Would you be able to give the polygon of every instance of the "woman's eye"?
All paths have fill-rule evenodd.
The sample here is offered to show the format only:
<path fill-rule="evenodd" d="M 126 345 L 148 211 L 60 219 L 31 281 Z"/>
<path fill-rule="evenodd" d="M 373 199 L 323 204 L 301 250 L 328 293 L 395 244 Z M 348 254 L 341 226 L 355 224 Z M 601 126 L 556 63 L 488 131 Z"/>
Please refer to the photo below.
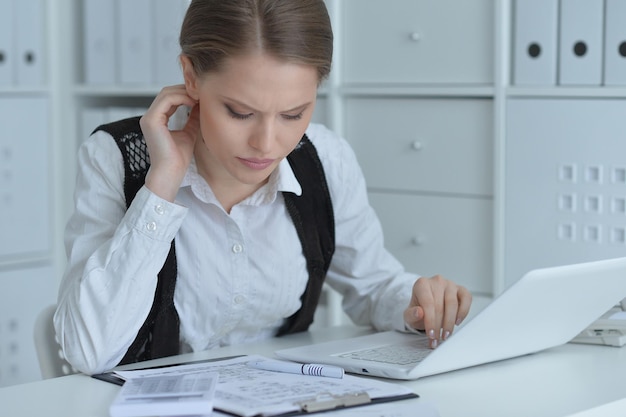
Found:
<path fill-rule="evenodd" d="M 284 114 L 283 117 L 284 119 L 289 120 L 299 120 L 302 118 L 303 114 L 302 112 L 296 115 L 294 115 Z"/>
<path fill-rule="evenodd" d="M 230 116 L 235 119 L 241 120 L 245 120 L 251 117 L 252 115 L 252 113 L 245 114 L 239 113 L 235 111 L 231 108 L 228 106 L 226 106 Z"/>

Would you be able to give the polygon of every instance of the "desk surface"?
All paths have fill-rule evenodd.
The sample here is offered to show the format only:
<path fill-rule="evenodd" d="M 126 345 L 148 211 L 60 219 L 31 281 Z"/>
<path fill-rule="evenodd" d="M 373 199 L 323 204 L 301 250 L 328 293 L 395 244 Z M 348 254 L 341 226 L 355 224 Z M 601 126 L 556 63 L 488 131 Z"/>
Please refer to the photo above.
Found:
<path fill-rule="evenodd" d="M 605 414 L 610 407 L 604 407 L 604 412 L 596 414 L 592 412 L 584 414 L 598 416 L 625 415 L 626 381 L 626 348 L 571 344 L 566 344 L 540 353 L 411 381 L 391 381 L 410 386 L 421 397 L 412 401 L 425 401 L 434 404 L 442 417 L 468 416 L 495 417 L 507 416 L 562 417 L 620 400 L 621 414 Z M 15 417 L 108 417 L 108 408 L 120 387 L 82 375 L 72 375 L 64 377 L 7 387 L 0 389 L 0 415 Z M 151 361 L 153 365 L 253 353 L 272 357 L 275 350 L 293 346 L 313 343 L 367 333 L 370 329 L 348 326 L 342 326 L 278 338 L 263 343 L 222 348 L 210 351 Z"/>

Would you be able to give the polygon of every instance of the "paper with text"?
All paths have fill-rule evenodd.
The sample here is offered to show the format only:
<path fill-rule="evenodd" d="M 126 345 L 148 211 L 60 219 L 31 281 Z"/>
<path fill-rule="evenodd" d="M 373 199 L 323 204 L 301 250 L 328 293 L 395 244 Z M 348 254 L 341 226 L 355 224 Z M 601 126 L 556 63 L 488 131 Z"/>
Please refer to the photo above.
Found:
<path fill-rule="evenodd" d="M 347 375 L 341 379 L 314 376 L 290 374 L 256 369 L 247 366 L 247 362 L 268 359 L 258 355 L 251 355 L 220 361 L 195 363 L 168 367 L 129 371 L 118 371 L 114 373 L 125 379 L 138 376 L 180 374 L 203 372 L 218 372 L 219 380 L 215 394 L 214 403 L 215 409 L 246 417 L 257 415 L 273 416 L 301 410 L 301 403 L 331 396 L 340 396 L 366 392 L 373 399 L 387 398 L 414 394 L 407 387 L 378 380 Z"/>

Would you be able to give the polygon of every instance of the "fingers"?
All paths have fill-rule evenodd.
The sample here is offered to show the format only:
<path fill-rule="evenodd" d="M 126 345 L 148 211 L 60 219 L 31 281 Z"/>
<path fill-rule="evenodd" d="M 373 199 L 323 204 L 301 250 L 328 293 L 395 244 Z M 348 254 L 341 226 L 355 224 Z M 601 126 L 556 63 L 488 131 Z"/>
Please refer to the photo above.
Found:
<path fill-rule="evenodd" d="M 448 289 L 444 293 L 443 300 L 444 298 L 444 305 L 445 305 L 442 316 L 442 323 L 441 327 L 440 336 L 441 340 L 446 340 L 451 334 L 454 329 L 455 324 L 456 320 L 456 314 L 458 310 L 458 302 L 455 294 L 450 294 L 453 292 Z"/>
<path fill-rule="evenodd" d="M 415 307 L 410 307 L 405 310 L 404 315 L 404 320 L 406 324 L 415 329 L 421 329 L 425 326 L 423 326 L 424 311 L 422 307 L 418 306 L 413 306 Z"/>
<path fill-rule="evenodd" d="M 173 86 L 164 87 L 154 100 L 148 110 L 141 119 L 141 126 L 144 133 L 161 129 L 167 127 L 169 119 L 176 111 L 181 106 L 193 107 L 197 102 L 188 95 L 184 85 L 175 85 Z"/>
<path fill-rule="evenodd" d="M 442 335 L 443 321 L 445 309 L 444 301 L 445 287 L 444 278 L 439 275 L 427 279 L 419 278 L 425 284 L 417 287 L 426 294 L 418 294 L 419 303 L 424 309 L 424 329 L 430 341 L 431 348 L 437 347 Z"/>
<path fill-rule="evenodd" d="M 151 166 L 146 177 L 146 186 L 155 194 L 169 201 L 174 201 L 180 185 L 191 160 L 195 143 L 200 127 L 197 101 L 189 96 L 184 85 L 176 85 L 163 88 L 139 122 L 144 136 L 150 157 Z M 182 105 L 193 109 L 181 130 L 170 130 L 168 126 L 170 119 Z"/>
<path fill-rule="evenodd" d="M 472 301 L 472 296 L 469 290 L 464 287 L 459 287 L 459 298 L 460 302 L 455 325 L 460 325 L 465 319 L 469 313 Z"/>
<path fill-rule="evenodd" d="M 416 281 L 413 287 L 413 292 L 410 305 L 405 311 L 404 316 L 406 323 L 416 329 L 423 329 L 429 338 L 431 347 L 436 347 L 441 341 L 445 340 L 453 333 L 455 325 L 459 324 L 467 317 L 471 304 L 471 295 L 467 289 L 452 282 L 439 275 L 428 278 L 421 278 Z"/>
<path fill-rule="evenodd" d="M 192 136 L 196 132 L 200 131 L 199 108 L 200 107 L 196 104 L 192 106 L 189 112 L 186 123 L 183 130 L 189 131 Z"/>

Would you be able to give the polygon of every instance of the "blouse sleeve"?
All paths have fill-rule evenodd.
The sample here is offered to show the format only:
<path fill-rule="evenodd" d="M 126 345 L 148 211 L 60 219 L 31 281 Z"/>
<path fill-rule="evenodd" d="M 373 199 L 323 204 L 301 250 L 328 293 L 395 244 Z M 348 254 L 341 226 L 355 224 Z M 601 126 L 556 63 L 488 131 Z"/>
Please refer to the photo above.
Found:
<path fill-rule="evenodd" d="M 158 274 L 169 252 L 170 244 L 181 225 L 187 209 L 159 198 L 145 187 L 141 188 L 127 211 L 123 189 L 124 171 L 121 153 L 109 134 L 104 132 L 96 132 L 80 147 L 78 158 L 78 171 L 75 192 L 75 210 L 66 227 L 65 241 L 68 263 L 59 290 L 57 311 L 54 318 L 55 329 L 66 359 L 77 369 L 88 374 L 102 372 L 117 365 L 134 339 L 152 305 Z"/>
<path fill-rule="evenodd" d="M 414 282 L 420 276 L 406 272 L 398 260 L 385 249 L 382 228 L 378 218 L 368 200 L 365 180 L 355 154 L 347 141 L 337 136 L 322 126 L 315 126 L 311 128 L 310 136 L 317 149 L 324 168 L 331 195 L 336 226 L 336 248 L 327 277 L 327 283 L 343 295 L 343 308 L 355 323 L 362 325 L 371 325 L 380 330 L 406 330 L 403 313 L 409 303 Z"/>

